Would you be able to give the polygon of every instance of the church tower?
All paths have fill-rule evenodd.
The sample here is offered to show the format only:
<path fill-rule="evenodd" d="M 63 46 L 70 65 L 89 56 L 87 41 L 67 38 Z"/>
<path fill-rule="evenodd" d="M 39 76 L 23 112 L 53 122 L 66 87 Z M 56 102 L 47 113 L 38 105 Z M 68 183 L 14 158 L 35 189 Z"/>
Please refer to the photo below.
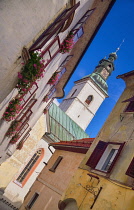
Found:
<path fill-rule="evenodd" d="M 105 98 L 108 97 L 108 86 L 106 81 L 111 74 L 114 69 L 114 62 L 117 58 L 117 57 L 116 53 L 111 53 L 108 59 L 103 58 L 105 59 L 100 60 L 99 64 L 95 69 L 93 73 L 80 79 L 81 80 L 76 81 L 74 86 L 67 96 L 62 102 L 59 107 L 73 120 L 85 131 L 87 127 Z"/>

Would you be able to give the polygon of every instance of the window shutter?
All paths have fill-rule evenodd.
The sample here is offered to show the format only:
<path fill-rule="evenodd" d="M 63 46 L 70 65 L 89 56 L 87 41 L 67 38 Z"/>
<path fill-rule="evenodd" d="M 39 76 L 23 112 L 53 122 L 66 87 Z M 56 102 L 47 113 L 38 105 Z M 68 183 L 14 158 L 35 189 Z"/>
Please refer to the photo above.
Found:
<path fill-rule="evenodd" d="M 30 56 L 29 52 L 26 47 L 23 47 L 22 52 L 22 57 L 24 64 L 26 64 L 30 58 Z"/>
<path fill-rule="evenodd" d="M 133 158 L 126 172 L 126 176 L 127 175 L 134 178 L 134 158 Z"/>
<path fill-rule="evenodd" d="M 79 1 L 77 4 L 76 4 L 71 8 L 67 9 L 60 15 L 59 16 L 54 22 L 54 23 L 50 25 L 51 26 L 47 28 L 42 34 L 35 42 L 30 48 L 29 51 L 33 51 L 36 50 L 41 49 L 54 34 L 62 27 L 66 20 L 68 20 L 68 19 L 73 12 L 75 12 L 75 10 L 79 7 L 80 3 Z"/>
<path fill-rule="evenodd" d="M 107 142 L 99 141 L 99 142 L 94 150 L 86 164 L 87 165 L 91 167 L 91 168 L 95 168 L 97 164 L 104 152 L 108 144 Z"/>
<path fill-rule="evenodd" d="M 125 142 L 121 144 L 117 153 L 112 163 L 107 172 L 108 173 L 110 173 L 118 158 L 124 146 Z"/>

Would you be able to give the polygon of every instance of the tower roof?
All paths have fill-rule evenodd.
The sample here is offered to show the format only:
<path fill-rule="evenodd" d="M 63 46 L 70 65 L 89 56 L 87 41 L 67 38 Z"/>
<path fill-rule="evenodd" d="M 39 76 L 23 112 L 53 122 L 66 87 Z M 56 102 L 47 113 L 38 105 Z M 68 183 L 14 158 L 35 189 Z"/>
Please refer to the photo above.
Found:
<path fill-rule="evenodd" d="M 116 52 L 111 52 L 113 53 L 110 53 L 108 58 L 107 59 L 105 58 L 99 61 L 98 67 L 97 65 L 95 69 L 96 70 L 92 71 L 94 72 L 88 75 L 83 77 L 82 79 L 89 78 L 106 94 L 108 95 L 107 90 L 108 92 L 108 86 L 106 81 L 111 74 L 114 69 L 114 60 L 118 59 L 117 58 L 117 56 Z"/>

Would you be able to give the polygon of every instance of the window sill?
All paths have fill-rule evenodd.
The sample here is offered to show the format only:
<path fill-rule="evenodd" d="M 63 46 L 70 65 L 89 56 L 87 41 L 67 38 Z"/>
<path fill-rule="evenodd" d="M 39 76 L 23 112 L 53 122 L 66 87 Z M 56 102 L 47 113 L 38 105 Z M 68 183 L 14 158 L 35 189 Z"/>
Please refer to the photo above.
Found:
<path fill-rule="evenodd" d="M 52 172 L 55 173 L 55 170 L 53 169 L 50 169 L 48 170 Z"/>
<path fill-rule="evenodd" d="M 92 173 L 96 173 L 94 174 L 100 175 L 104 177 L 109 177 L 109 173 L 107 172 L 102 171 L 97 169 L 92 169 L 90 170 Z"/>

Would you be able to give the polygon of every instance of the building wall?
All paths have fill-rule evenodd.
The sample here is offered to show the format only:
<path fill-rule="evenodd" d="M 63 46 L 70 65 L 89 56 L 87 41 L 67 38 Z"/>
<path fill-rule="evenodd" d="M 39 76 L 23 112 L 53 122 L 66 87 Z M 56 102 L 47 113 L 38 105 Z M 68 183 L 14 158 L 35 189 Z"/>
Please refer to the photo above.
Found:
<path fill-rule="evenodd" d="M 126 81 L 127 86 L 126 88 L 120 97 L 117 103 L 106 121 L 104 125 L 99 133 L 90 149 L 86 155 L 85 159 L 83 163 L 85 163 L 90 155 L 92 153 L 98 142 L 98 141 L 102 140 L 106 142 L 117 142 L 121 143 L 125 142 L 125 145 L 119 159 L 116 164 L 112 171 L 112 173 L 110 176 L 111 179 L 119 181 L 122 183 L 127 184 L 125 185 L 129 184 L 129 178 L 125 173 L 131 161 L 134 154 L 133 147 L 134 149 L 134 125 L 133 127 L 134 122 L 133 113 L 125 113 L 123 112 L 127 106 L 129 102 L 123 103 L 122 102 L 127 99 L 132 97 L 134 92 L 134 82 L 134 76 L 132 76 L 125 79 Z"/>
<path fill-rule="evenodd" d="M 89 124 L 96 113 L 98 109 L 104 100 L 106 96 L 105 95 L 102 91 L 100 91 L 98 87 L 96 87 L 94 83 L 89 80 L 84 80 L 86 81 L 77 82 L 67 96 L 60 105 L 59 107 L 64 111 L 65 111 L 68 116 L 72 119 L 84 130 L 86 129 Z M 94 96 L 93 97 L 93 99 L 89 105 L 85 102 L 87 98 L 90 95 Z M 77 91 L 72 95 L 75 90 Z"/>
<path fill-rule="evenodd" d="M 99 210 L 127 210 L 133 210 L 134 202 L 134 194 L 133 190 L 126 187 L 126 188 L 120 184 L 102 177 L 99 177 L 100 181 L 98 185 L 98 181 L 95 180 L 97 179 L 92 178 L 87 175 L 89 172 L 85 170 L 81 169 L 78 169 L 71 181 L 67 189 L 63 195 L 62 200 L 66 201 L 66 199 L 71 198 L 75 199 L 76 200 L 78 209 L 82 210 L 86 210 L 90 209 L 94 201 L 94 196 L 92 193 L 82 187 L 86 187 L 88 185 L 87 189 L 92 186 L 93 188 L 94 186 L 93 191 L 97 194 L 101 186 L 103 188 L 102 189 L 92 209 Z M 77 209 L 77 208 L 74 208 L 74 210 Z"/>
<path fill-rule="evenodd" d="M 68 198 L 73 198 L 76 200 L 78 208 L 82 210 L 90 209 L 94 201 L 94 197 L 90 190 L 92 188 L 96 194 L 102 186 L 102 189 L 94 205 L 93 209 L 97 210 L 101 209 L 108 210 L 116 210 L 114 209 L 123 210 L 132 210 L 134 205 L 134 196 L 133 187 L 134 179 L 126 174 L 128 168 L 134 155 L 134 122 L 133 113 L 123 113 L 129 102 L 123 103 L 121 102 L 127 99 L 132 97 L 134 92 L 134 75 L 124 78 L 127 86 L 118 101 L 104 125 L 86 154 L 80 166 L 75 175 L 72 179 L 65 193 L 62 198 L 64 201 Z M 121 143 L 126 142 L 111 172 L 107 173 L 93 169 L 86 165 L 89 158 L 93 152 L 96 146 L 101 139 L 101 141 L 110 142 Z M 88 186 L 87 189 L 84 189 L 85 186 Z M 73 188 L 73 193 L 71 192 Z"/>
<path fill-rule="evenodd" d="M 32 208 L 34 210 L 38 208 L 39 209 L 45 209 L 47 210 L 58 209 L 58 203 L 62 194 L 68 185 L 71 178 L 75 172 L 78 166 L 82 160 L 84 156 L 84 154 L 60 150 L 56 150 L 48 162 L 48 164 L 42 171 L 31 188 L 29 192 L 25 198 L 24 202 L 21 208 L 20 207 L 21 210 L 25 209 L 25 208 L 31 199 L 35 192 L 39 192 L 39 196 Z M 49 171 L 49 170 L 53 165 L 59 156 L 62 156 L 63 158 L 58 166 L 54 172 Z"/>
<path fill-rule="evenodd" d="M 62 10 L 66 7 L 66 3 L 68 3 L 68 0 L 59 0 L 58 2 L 50 0 L 45 0 L 47 1 L 42 0 L 39 2 L 31 0 L 30 1 L 24 0 L 26 1 L 16 0 L 9 1 L 1 1 L 1 25 L 0 29 L 1 33 L 1 40 L 0 44 L 1 52 L 0 50 L 1 60 L 1 65 L 0 72 L 1 76 L 0 85 L 1 92 L 0 93 L 1 102 L 10 92 L 13 89 L 17 79 L 17 73 L 19 70 L 20 64 L 19 66 L 20 61 L 19 56 L 21 55 L 21 51 L 24 45 L 30 46 L 34 40 L 38 35 L 42 31 L 52 22 L 58 14 Z M 51 14 L 50 12 L 51 9 Z M 45 11 L 45 16 L 44 14 Z"/>
<path fill-rule="evenodd" d="M 5 162 L 0 166 L 0 190 L 4 193 L 4 197 L 9 199 L 12 202 L 19 207 L 23 201 L 24 197 L 40 172 L 44 166 L 44 161 L 47 162 L 51 155 L 51 153 L 48 149 L 48 143 L 43 140 L 41 140 L 41 138 L 44 134 L 44 132 L 46 128 L 45 119 L 45 115 L 42 115 L 41 117 L 35 125 L 30 133 L 30 135 L 24 144 L 22 149 L 20 150 L 16 150 L 14 154 Z M 43 158 L 41 162 L 30 177 L 26 183 L 22 188 L 18 185 L 14 183 L 14 182 L 19 175 L 22 170 L 31 158 L 33 155 L 39 148 L 43 148 L 45 153 Z"/>

